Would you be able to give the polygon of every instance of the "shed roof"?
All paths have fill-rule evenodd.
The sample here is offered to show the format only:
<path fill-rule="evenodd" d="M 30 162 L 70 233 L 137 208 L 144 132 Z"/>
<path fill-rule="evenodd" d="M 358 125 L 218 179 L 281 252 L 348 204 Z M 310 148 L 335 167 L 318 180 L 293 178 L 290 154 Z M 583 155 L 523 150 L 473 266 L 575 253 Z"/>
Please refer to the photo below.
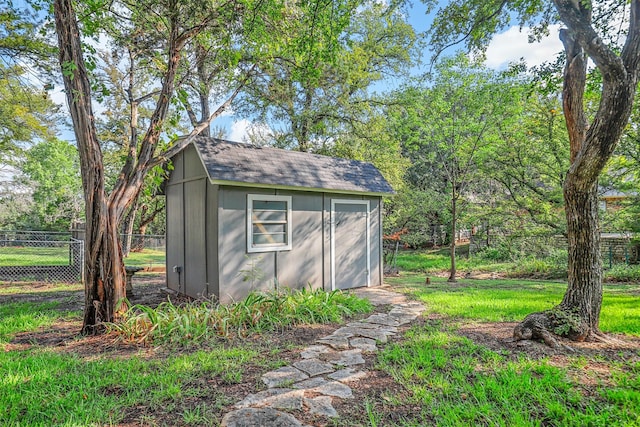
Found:
<path fill-rule="evenodd" d="M 221 184 L 231 184 L 279 188 L 293 188 L 314 191 L 329 190 L 346 193 L 388 194 L 395 192 L 375 166 L 367 162 L 337 158 L 313 154 L 227 141 L 206 137 L 197 137 L 193 143 L 197 150 L 211 182 Z"/>

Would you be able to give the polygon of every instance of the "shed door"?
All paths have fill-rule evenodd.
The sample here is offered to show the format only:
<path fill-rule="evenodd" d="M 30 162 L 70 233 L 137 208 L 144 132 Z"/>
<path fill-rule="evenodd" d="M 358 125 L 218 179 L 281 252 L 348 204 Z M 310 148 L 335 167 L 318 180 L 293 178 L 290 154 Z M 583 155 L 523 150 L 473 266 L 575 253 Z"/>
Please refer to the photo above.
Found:
<path fill-rule="evenodd" d="M 370 265 L 369 206 L 369 201 L 363 200 L 332 200 L 331 245 L 332 289 L 347 289 L 351 288 L 369 286 L 370 282 L 369 272 Z"/>

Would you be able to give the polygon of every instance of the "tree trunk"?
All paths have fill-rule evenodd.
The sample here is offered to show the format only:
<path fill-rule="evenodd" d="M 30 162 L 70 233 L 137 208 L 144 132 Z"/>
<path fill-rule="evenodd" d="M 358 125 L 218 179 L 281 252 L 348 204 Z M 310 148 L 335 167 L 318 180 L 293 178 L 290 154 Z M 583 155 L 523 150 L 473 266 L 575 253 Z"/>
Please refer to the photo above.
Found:
<path fill-rule="evenodd" d="M 564 192 L 566 204 L 567 231 L 568 239 L 568 288 L 559 307 L 564 310 L 575 313 L 581 318 L 586 333 L 599 331 L 599 319 L 603 292 L 600 241 L 600 232 L 598 218 L 598 201 L 597 182 L 585 191 L 574 186 L 570 175 L 565 184 Z"/>
<path fill-rule="evenodd" d="M 122 243 L 122 248 L 123 258 L 126 258 L 129 254 L 132 248 L 132 240 L 134 224 L 136 215 L 137 215 L 139 203 L 139 199 L 137 199 L 132 205 L 127 214 L 123 223 L 122 230 L 122 234 L 124 234 L 124 239 Z"/>
<path fill-rule="evenodd" d="M 454 187 L 451 202 L 452 211 L 451 230 L 450 257 L 450 273 L 448 278 L 448 282 L 456 282 L 456 275 L 457 271 L 456 266 L 456 243 L 457 221 L 457 199 L 455 195 L 455 185 Z"/>
<path fill-rule="evenodd" d="M 519 339 L 532 339 L 541 338 L 552 345 L 555 341 L 550 332 L 577 340 L 594 338 L 601 334 L 599 330 L 599 319 L 602 301 L 602 272 L 600 248 L 600 232 L 598 220 L 598 177 L 612 154 L 628 121 L 634 101 L 640 67 L 640 0 L 632 0 L 630 5 L 629 30 L 624 46 L 619 54 L 604 44 L 591 25 L 591 2 L 576 2 L 572 0 L 553 0 L 561 19 L 568 26 L 559 33 L 567 56 L 564 73 L 563 108 L 570 142 L 571 164 L 564 183 L 565 210 L 567 219 L 568 251 L 568 287 L 561 303 L 549 311 L 529 315 L 514 330 L 514 338 Z M 583 100 L 586 78 L 586 53 L 592 58 L 602 74 L 603 80 L 599 107 L 592 123 L 588 126 L 584 112 Z"/>
<path fill-rule="evenodd" d="M 101 149 L 97 136 L 91 104 L 90 87 L 82 55 L 82 51 L 76 17 L 70 0 L 57 0 L 53 3 L 58 41 L 60 49 L 59 58 L 62 68 L 67 100 L 74 125 L 74 130 L 80 158 L 85 202 L 85 306 L 82 333 L 98 333 L 102 327 L 102 322 L 115 320 L 116 301 L 125 296 L 125 277 L 120 246 L 117 221 L 110 215 L 104 183 L 104 173 Z"/>

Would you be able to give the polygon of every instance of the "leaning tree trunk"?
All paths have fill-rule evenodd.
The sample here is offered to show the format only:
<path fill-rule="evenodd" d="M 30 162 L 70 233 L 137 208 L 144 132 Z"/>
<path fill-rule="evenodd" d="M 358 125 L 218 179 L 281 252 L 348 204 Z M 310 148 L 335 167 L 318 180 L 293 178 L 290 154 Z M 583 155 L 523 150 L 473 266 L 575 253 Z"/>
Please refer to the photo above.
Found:
<path fill-rule="evenodd" d="M 180 54 L 186 40 L 200 28 L 180 34 L 175 13 L 169 19 L 170 26 L 168 58 L 161 90 L 147 130 L 139 146 L 136 141 L 132 141 L 126 161 L 109 196 L 105 192 L 103 157 L 97 135 L 91 103 L 91 93 L 89 79 L 83 56 L 77 19 L 71 0 L 54 0 L 54 11 L 60 63 L 79 153 L 86 207 L 85 264 L 85 309 L 82 333 L 96 333 L 103 329 L 103 322 L 115 322 L 127 307 L 123 304 L 117 305 L 126 297 L 125 276 L 119 231 L 120 222 L 126 210 L 138 196 L 146 174 L 154 166 L 165 161 L 154 157 L 175 86 L 175 78 L 180 60 Z M 172 148 L 176 151 L 182 147 L 177 144 Z"/>
<path fill-rule="evenodd" d="M 96 131 L 91 103 L 91 91 L 81 51 L 80 37 L 75 14 L 70 0 L 55 0 L 54 10 L 59 49 L 59 58 L 63 71 L 63 77 L 68 104 L 74 125 L 74 130 L 79 152 L 85 201 L 85 302 L 82 333 L 96 333 L 103 321 L 112 321 L 115 315 L 114 309 L 118 300 L 125 296 L 124 269 L 122 265 L 117 224 L 109 214 L 108 202 L 105 190 L 104 173 L 101 150 Z"/>
<path fill-rule="evenodd" d="M 122 229 L 122 235 L 124 235 L 124 239 L 122 241 L 122 250 L 123 258 L 127 257 L 132 249 L 133 232 L 135 220 L 138 211 L 139 201 L 138 197 L 132 204 L 127 213 L 123 222 Z"/>

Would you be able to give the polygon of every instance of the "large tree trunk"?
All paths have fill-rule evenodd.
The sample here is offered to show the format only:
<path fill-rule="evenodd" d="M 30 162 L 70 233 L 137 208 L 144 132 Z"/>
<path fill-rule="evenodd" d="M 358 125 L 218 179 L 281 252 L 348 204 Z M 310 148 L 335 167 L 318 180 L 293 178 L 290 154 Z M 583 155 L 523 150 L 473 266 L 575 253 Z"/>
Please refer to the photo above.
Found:
<path fill-rule="evenodd" d="M 629 30 L 625 44 L 619 55 L 603 43 L 591 25 L 591 2 L 576 2 L 572 0 L 555 0 L 554 4 L 567 28 L 559 33 L 567 56 L 564 74 L 563 107 L 570 143 L 571 165 L 564 183 L 564 192 L 568 242 L 568 287 L 562 302 L 549 311 L 529 315 L 514 330 L 514 338 L 519 339 L 532 339 L 541 338 L 551 346 L 556 343 L 552 333 L 578 340 L 600 337 L 599 322 L 603 293 L 597 192 L 598 178 L 614 150 L 629 119 L 635 95 L 640 67 L 640 0 L 631 0 Z M 584 112 L 583 100 L 586 78 L 586 55 L 592 58 L 602 73 L 603 81 L 599 110 L 589 127 Z"/>
<path fill-rule="evenodd" d="M 85 306 L 82 333 L 95 333 L 103 321 L 114 321 L 116 302 L 125 295 L 124 269 L 122 265 L 117 223 L 109 213 L 107 196 L 105 192 L 104 175 L 101 150 L 96 131 L 91 103 L 91 91 L 81 51 L 80 37 L 75 14 L 70 0 L 55 0 L 54 5 L 56 28 L 60 50 L 60 63 L 63 69 L 63 76 L 67 100 L 74 125 L 74 130 L 80 156 L 85 204 L 85 219 L 86 223 L 85 238 Z"/>
<path fill-rule="evenodd" d="M 71 0 L 54 0 L 56 30 L 60 52 L 59 56 L 67 100 L 72 118 L 80 159 L 86 208 L 85 263 L 85 307 L 82 333 L 95 333 L 103 330 L 103 322 L 115 322 L 127 306 L 119 303 L 126 297 L 125 276 L 119 231 L 120 222 L 128 206 L 137 198 L 147 173 L 154 166 L 165 160 L 154 156 L 175 85 L 175 77 L 184 43 L 196 30 L 180 35 L 175 21 L 177 16 L 171 15 L 167 67 L 159 96 L 147 130 L 139 146 L 135 140 L 131 141 L 127 158 L 111 193 L 107 196 L 105 189 L 103 159 L 97 135 L 91 103 L 91 93 L 89 79 L 83 58 L 77 19 Z M 172 148 L 176 151 L 182 147 L 177 144 Z"/>
<path fill-rule="evenodd" d="M 599 332 L 599 319 L 603 292 L 600 241 L 600 232 L 598 220 L 598 201 L 597 182 L 585 191 L 575 187 L 571 181 L 567 180 L 564 191 L 565 192 L 568 244 L 568 287 L 559 308 L 579 315 L 583 324 L 580 335 Z M 579 338 L 587 338 L 585 335 Z"/>

